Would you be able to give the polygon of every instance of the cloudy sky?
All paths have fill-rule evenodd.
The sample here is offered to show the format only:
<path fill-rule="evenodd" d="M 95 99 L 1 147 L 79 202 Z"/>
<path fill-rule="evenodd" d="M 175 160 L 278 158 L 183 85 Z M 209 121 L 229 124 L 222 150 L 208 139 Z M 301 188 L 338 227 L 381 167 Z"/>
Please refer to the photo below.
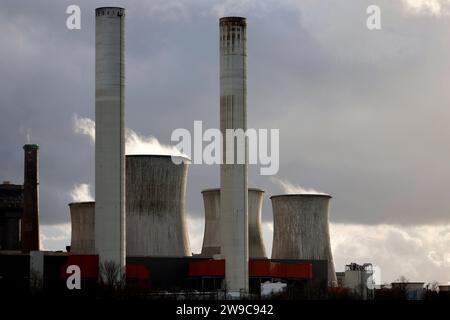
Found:
<path fill-rule="evenodd" d="M 217 127 L 219 118 L 218 39 L 218 18 L 224 15 L 242 15 L 248 18 L 248 125 L 254 128 L 280 128 L 280 169 L 275 180 L 259 174 L 256 165 L 251 168 L 250 185 L 266 190 L 263 215 L 265 243 L 269 252 L 271 248 L 272 215 L 269 195 L 283 193 L 280 181 L 333 194 L 330 218 L 336 269 L 341 271 L 350 262 L 371 262 L 381 267 L 383 281 L 390 281 L 402 276 L 415 281 L 450 281 L 450 200 L 448 187 L 450 180 L 450 91 L 448 87 L 450 75 L 450 0 L 319 0 L 236 0 L 216 1 L 206 0 L 108 1 L 34 1 L 2 0 L 0 11 L 0 179 L 23 183 L 23 160 L 22 145 L 28 141 L 41 145 L 41 204 L 42 242 L 47 249 L 62 249 L 69 243 L 70 233 L 68 203 L 94 186 L 94 145 L 80 121 L 85 124 L 94 119 L 94 7 L 117 4 L 126 7 L 126 125 L 145 142 L 169 144 L 172 131 L 177 128 L 193 129 L 193 120 L 202 120 L 205 128 Z M 191 165 L 188 184 L 188 209 L 192 250 L 198 251 L 202 242 L 203 208 L 200 190 L 219 185 L 217 166 Z M 369 31 L 366 27 L 366 7 L 376 3 L 381 9 L 381 31 Z M 81 30 L 67 30 L 66 25 L 66 7 L 75 3 L 81 7 Z"/>

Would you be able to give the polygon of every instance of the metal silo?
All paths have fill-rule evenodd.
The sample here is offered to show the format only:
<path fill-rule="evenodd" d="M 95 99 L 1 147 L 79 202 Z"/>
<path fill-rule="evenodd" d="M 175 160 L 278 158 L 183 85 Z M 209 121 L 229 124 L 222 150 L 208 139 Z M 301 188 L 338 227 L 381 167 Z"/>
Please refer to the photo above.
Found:
<path fill-rule="evenodd" d="M 157 155 L 126 155 L 126 222 L 127 230 L 126 234 L 127 256 L 161 256 L 182 257 L 191 255 L 186 219 L 185 207 L 186 199 L 186 188 L 189 159 L 177 157 L 183 163 L 179 164 L 174 163 L 171 156 Z"/>
<path fill-rule="evenodd" d="M 332 196 L 321 194 L 289 194 L 285 195 L 271 196 L 273 211 L 274 227 L 274 231 L 272 253 L 272 259 L 326 260 L 328 260 L 328 281 L 330 286 L 334 286 L 337 282 L 330 242 L 329 223 L 329 202 Z"/>
<path fill-rule="evenodd" d="M 70 254 L 83 255 L 95 254 L 95 202 L 91 201 L 92 202 L 77 202 L 69 204 L 71 219 L 71 243 Z"/>
<path fill-rule="evenodd" d="M 211 257 L 215 254 L 221 254 L 220 216 L 220 191 L 219 187 L 214 189 L 207 189 L 202 191 L 205 213 L 205 228 L 201 255 L 207 257 Z M 264 191 L 259 189 L 249 188 L 248 191 L 248 210 L 249 257 L 254 259 L 259 258 L 267 258 L 262 237 L 261 216 Z"/>

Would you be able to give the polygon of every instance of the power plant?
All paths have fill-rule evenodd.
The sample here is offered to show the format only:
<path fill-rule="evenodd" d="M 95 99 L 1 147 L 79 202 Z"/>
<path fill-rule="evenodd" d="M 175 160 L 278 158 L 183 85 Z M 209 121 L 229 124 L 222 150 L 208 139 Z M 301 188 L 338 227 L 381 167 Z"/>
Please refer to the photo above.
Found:
<path fill-rule="evenodd" d="M 215 255 L 219 255 L 221 251 L 220 218 L 220 188 L 208 189 L 202 191 L 205 212 L 205 225 L 203 242 L 201 256 L 211 258 Z M 263 259 L 267 258 L 266 251 L 263 243 L 261 221 L 262 207 L 264 191 L 259 189 L 249 188 L 248 191 L 248 217 L 249 259 Z"/>
<path fill-rule="evenodd" d="M 114 283 L 124 282 L 146 292 L 170 292 L 221 293 L 220 298 L 241 298 L 261 295 L 262 283 L 282 282 L 286 284 L 286 296 L 320 299 L 326 298 L 329 288 L 336 285 L 336 276 L 330 242 L 329 223 L 329 203 L 332 196 L 321 194 L 284 194 L 271 197 L 274 224 L 272 257 L 268 259 L 263 240 L 261 221 L 265 191 L 248 187 L 248 151 L 247 140 L 228 133 L 229 129 L 245 132 L 247 128 L 247 80 L 246 19 L 241 17 L 224 17 L 219 20 L 220 86 L 220 130 L 223 136 L 222 158 L 223 162 L 220 166 L 220 188 L 202 190 L 205 224 L 201 254 L 192 254 L 189 241 L 186 195 L 190 162 L 189 158 L 151 154 L 125 155 L 125 20 L 125 8 L 103 7 L 95 10 L 95 201 L 70 203 L 71 243 L 66 252 L 39 251 L 39 192 L 38 145 L 25 145 L 25 174 L 23 186 L 6 183 L 0 185 L 0 281 L 4 288 L 36 289 L 71 294 L 66 288 L 67 268 L 76 265 L 81 269 L 82 285 L 91 288 L 105 283 L 105 265 L 118 267 L 118 272 L 113 274 Z M 30 279 L 40 284 L 35 286 Z"/>
<path fill-rule="evenodd" d="M 125 112 L 124 108 L 125 80 L 125 9 L 115 7 L 104 7 L 96 9 L 95 28 L 95 119 L 96 123 L 95 138 L 95 193 L 96 197 L 95 232 L 95 247 L 101 264 L 108 262 L 118 266 L 122 274 L 125 269 L 126 233 L 125 218 Z"/>
<path fill-rule="evenodd" d="M 272 253 L 272 259 L 301 259 L 324 260 L 328 262 L 328 282 L 330 286 L 336 286 L 337 282 L 330 242 L 329 223 L 329 203 L 332 196 L 321 194 L 288 194 L 286 195 L 279 195 L 271 197 L 274 221 L 274 231 Z"/>
<path fill-rule="evenodd" d="M 220 167 L 221 207 L 221 253 L 225 261 L 225 286 L 232 294 L 237 295 L 248 292 L 248 263 L 249 259 L 248 244 L 248 174 L 247 143 L 246 139 L 239 141 L 235 145 L 234 136 L 228 137 L 227 129 L 247 131 L 247 107 L 246 46 L 246 19 L 239 17 L 225 17 L 220 19 L 220 32 L 219 36 L 220 48 L 220 129 L 223 137 L 222 162 Z M 244 157 L 243 163 L 239 163 L 239 155 Z"/>

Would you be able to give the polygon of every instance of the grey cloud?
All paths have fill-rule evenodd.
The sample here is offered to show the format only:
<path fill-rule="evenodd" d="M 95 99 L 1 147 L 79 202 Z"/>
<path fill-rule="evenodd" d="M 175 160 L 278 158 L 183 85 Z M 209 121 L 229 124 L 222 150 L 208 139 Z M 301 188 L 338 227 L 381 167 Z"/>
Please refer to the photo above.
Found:
<path fill-rule="evenodd" d="M 365 27 L 365 9 L 372 1 L 246 1 L 238 7 L 236 1 L 219 2 L 201 1 L 113 1 L 112 5 L 127 6 L 127 65 L 126 126 L 144 135 L 153 135 L 167 145 L 173 128 L 192 128 L 193 120 L 203 120 L 205 128 L 218 126 L 218 14 L 243 14 L 248 17 L 249 126 L 259 128 L 281 128 L 281 167 L 278 177 L 334 195 L 331 218 L 335 222 L 412 224 L 449 222 L 450 200 L 445 194 L 450 176 L 448 138 L 448 125 L 450 94 L 446 87 L 450 63 L 447 35 L 450 20 L 445 16 L 409 15 L 400 1 L 377 1 L 382 9 L 383 31 L 369 32 Z M 22 145 L 26 142 L 25 131 L 31 129 L 31 140 L 41 145 L 41 199 L 42 223 L 49 224 L 68 222 L 69 192 L 75 183 L 93 183 L 93 147 L 87 139 L 73 133 L 71 122 L 73 113 L 94 118 L 94 8 L 105 2 L 77 1 L 82 10 L 82 30 L 70 31 L 65 28 L 65 8 L 73 1 L 2 1 L 0 17 L 0 39 L 3 44 L 0 54 L 0 102 L 2 114 L 0 118 L 0 179 L 22 182 Z M 218 167 L 191 166 L 188 185 L 188 210 L 199 217 L 203 209 L 200 190 L 218 185 Z M 265 189 L 268 195 L 282 191 L 266 177 L 258 176 L 256 168 L 251 166 L 250 184 Z M 266 198 L 264 205 L 264 220 L 271 221 L 271 202 Z"/>

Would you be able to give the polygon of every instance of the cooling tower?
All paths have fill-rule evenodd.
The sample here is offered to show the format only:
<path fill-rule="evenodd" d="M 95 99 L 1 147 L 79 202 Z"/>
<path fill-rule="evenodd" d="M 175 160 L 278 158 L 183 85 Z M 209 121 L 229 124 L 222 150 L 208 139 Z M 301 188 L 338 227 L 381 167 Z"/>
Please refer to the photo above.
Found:
<path fill-rule="evenodd" d="M 223 149 L 222 156 L 223 163 L 220 170 L 221 196 L 221 253 L 225 261 L 225 281 L 224 286 L 231 295 L 247 292 L 249 283 L 248 278 L 248 202 L 247 143 L 245 139 L 233 147 L 229 143 L 237 139 L 227 139 L 227 129 L 247 131 L 247 122 L 246 97 L 247 93 L 246 74 L 246 19 L 239 17 L 223 17 L 219 21 L 220 33 L 220 126 L 223 138 Z M 239 162 L 239 155 L 243 155 L 244 161 Z"/>
<path fill-rule="evenodd" d="M 221 239 L 220 232 L 220 189 L 216 188 L 217 189 L 209 189 L 202 191 L 205 213 L 205 228 L 201 256 L 207 257 L 211 257 L 216 254 L 220 254 L 220 243 Z M 248 232 L 249 236 L 249 257 L 253 259 L 258 259 L 267 258 L 262 237 L 261 216 L 264 191 L 259 189 L 249 188 L 248 191 L 248 214 L 249 228 Z"/>
<path fill-rule="evenodd" d="M 99 255 L 99 263 L 112 262 L 123 272 L 125 265 L 125 158 L 124 92 L 125 88 L 125 68 L 124 52 L 125 46 L 124 17 L 125 12 L 123 8 L 110 7 L 96 8 L 95 87 L 95 118 L 96 122 L 95 139 L 95 189 L 96 199 L 95 232 L 96 251 Z"/>
<path fill-rule="evenodd" d="M 211 257 L 214 255 L 221 253 L 221 249 L 220 218 L 220 189 L 207 189 L 202 191 L 204 207 L 205 223 L 202 250 L 200 255 L 204 257 Z"/>
<path fill-rule="evenodd" d="M 328 260 L 328 277 L 329 285 L 334 285 L 337 283 L 333 259 L 330 242 L 329 225 L 329 202 L 332 196 L 317 194 L 290 194 L 286 195 L 271 196 L 273 210 L 274 226 L 274 231 L 272 253 L 272 259 Z"/>
<path fill-rule="evenodd" d="M 21 231 L 22 251 L 26 253 L 39 250 L 39 175 L 38 156 L 39 146 L 35 144 L 28 144 L 23 146 L 25 155 L 24 176 L 23 211 L 21 227 Z"/>
<path fill-rule="evenodd" d="M 95 254 L 95 202 L 78 202 L 69 204 L 71 219 L 71 245 L 70 254 L 81 255 L 88 255 Z"/>
<path fill-rule="evenodd" d="M 262 230 L 261 219 L 264 191 L 259 189 L 255 189 L 249 188 L 248 191 L 248 237 L 249 257 L 253 259 L 260 258 L 267 258 L 265 248 L 263 243 Z"/>
<path fill-rule="evenodd" d="M 126 161 L 127 233 L 127 256 L 159 256 L 182 257 L 191 255 L 185 212 L 187 175 L 188 169 L 188 159 L 180 158 L 184 162 L 176 166 L 172 161 L 171 156 L 153 155 L 126 155 Z"/>

